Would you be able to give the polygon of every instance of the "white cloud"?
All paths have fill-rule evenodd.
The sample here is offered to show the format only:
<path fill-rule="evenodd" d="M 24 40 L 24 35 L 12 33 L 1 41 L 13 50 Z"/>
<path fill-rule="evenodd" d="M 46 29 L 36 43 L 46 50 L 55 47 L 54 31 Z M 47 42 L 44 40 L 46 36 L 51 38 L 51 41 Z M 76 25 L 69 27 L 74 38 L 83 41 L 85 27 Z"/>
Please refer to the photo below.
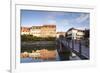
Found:
<path fill-rule="evenodd" d="M 77 18 L 74 20 L 78 23 L 79 23 L 83 22 L 89 18 L 89 14 L 82 14 Z"/>
<path fill-rule="evenodd" d="M 83 26 L 85 27 L 76 27 L 76 29 L 85 30 L 85 29 L 89 29 L 90 28 Z"/>

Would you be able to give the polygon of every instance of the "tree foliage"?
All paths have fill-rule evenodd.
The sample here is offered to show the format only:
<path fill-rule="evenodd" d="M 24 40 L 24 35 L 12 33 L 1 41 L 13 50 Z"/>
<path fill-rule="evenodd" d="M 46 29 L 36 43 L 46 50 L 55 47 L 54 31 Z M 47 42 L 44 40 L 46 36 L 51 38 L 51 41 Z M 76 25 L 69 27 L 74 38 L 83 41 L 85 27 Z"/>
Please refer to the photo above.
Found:
<path fill-rule="evenodd" d="M 21 35 L 21 41 L 53 41 L 57 38 L 55 37 L 38 37 L 31 35 Z"/>

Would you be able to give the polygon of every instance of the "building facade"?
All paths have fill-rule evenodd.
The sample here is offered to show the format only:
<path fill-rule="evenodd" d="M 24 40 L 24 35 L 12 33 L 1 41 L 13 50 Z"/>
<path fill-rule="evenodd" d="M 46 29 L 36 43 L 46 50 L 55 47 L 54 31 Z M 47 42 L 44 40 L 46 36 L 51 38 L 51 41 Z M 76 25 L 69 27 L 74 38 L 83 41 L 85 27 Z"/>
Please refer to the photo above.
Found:
<path fill-rule="evenodd" d="M 32 26 L 30 30 L 31 35 L 39 37 L 41 36 L 41 26 Z"/>
<path fill-rule="evenodd" d="M 44 37 L 56 37 L 56 25 L 43 25 L 41 29 L 41 36 Z"/>
<path fill-rule="evenodd" d="M 21 35 L 25 35 L 23 34 L 28 35 L 30 34 L 30 28 L 28 27 L 21 27 Z"/>
<path fill-rule="evenodd" d="M 59 36 L 64 36 L 65 38 L 65 32 L 57 32 L 56 35 L 57 38 L 61 37 Z"/>
<path fill-rule="evenodd" d="M 37 37 L 56 37 L 56 25 L 44 25 L 42 26 L 33 26 L 29 29 L 24 27 L 21 27 L 21 35 L 26 34 L 30 34 Z"/>
<path fill-rule="evenodd" d="M 67 33 L 67 38 L 74 39 L 78 40 L 83 38 L 84 34 L 84 30 L 74 29 L 76 28 L 72 28 L 68 30 Z"/>

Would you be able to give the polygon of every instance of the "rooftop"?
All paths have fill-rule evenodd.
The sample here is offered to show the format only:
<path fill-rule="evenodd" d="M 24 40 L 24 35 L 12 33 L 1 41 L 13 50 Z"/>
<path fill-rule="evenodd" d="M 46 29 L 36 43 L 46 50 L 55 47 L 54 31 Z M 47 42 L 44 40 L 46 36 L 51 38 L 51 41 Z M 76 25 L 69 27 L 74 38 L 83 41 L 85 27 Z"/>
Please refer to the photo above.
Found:
<path fill-rule="evenodd" d="M 73 28 L 71 28 L 66 32 L 73 30 L 75 30 L 83 32 L 85 30 Z"/>

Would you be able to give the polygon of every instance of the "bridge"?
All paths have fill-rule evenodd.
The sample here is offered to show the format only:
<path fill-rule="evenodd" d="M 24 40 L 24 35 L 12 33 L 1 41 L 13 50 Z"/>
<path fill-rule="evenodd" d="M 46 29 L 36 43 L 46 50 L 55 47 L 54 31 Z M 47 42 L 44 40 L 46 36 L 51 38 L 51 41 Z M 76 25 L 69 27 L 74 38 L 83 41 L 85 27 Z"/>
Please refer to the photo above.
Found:
<path fill-rule="evenodd" d="M 89 58 L 89 49 L 86 50 L 86 48 L 81 48 L 83 47 L 81 42 L 79 40 L 78 44 L 73 42 L 76 42 L 73 40 L 69 40 L 65 38 L 58 38 L 57 41 L 57 49 L 60 59 L 60 60 L 64 61 L 62 60 L 81 60 L 79 59 L 84 60 L 90 59 Z M 84 51 L 84 49 L 85 49 L 85 50 Z"/>

